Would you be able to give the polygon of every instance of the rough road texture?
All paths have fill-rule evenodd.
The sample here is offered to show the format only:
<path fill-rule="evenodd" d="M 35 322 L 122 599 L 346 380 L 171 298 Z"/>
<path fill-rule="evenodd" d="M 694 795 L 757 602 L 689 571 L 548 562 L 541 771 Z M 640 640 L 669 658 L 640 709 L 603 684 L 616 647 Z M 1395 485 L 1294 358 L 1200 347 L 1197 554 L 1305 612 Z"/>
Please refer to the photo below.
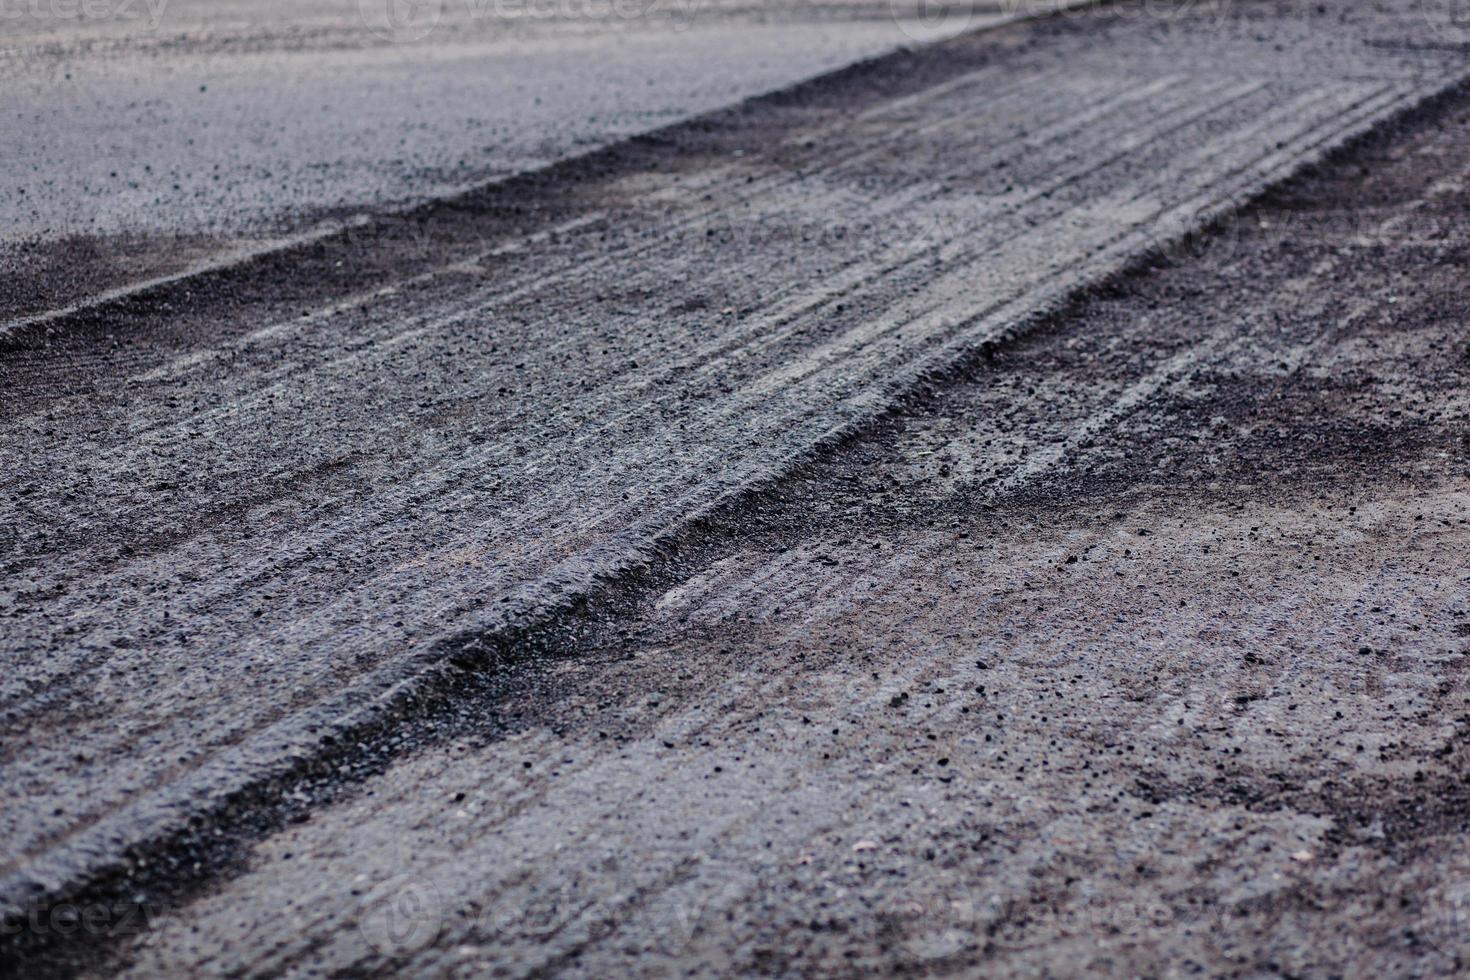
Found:
<path fill-rule="evenodd" d="M 783 975 L 919 972 L 1036 975 L 1453 975 L 1470 968 L 1470 688 L 1470 365 L 1465 330 L 1470 301 L 1470 105 L 1462 102 L 1395 139 L 1380 141 L 1088 301 L 754 503 L 726 533 L 643 590 L 634 606 L 530 671 L 529 688 L 476 705 L 480 720 L 254 850 L 243 874 L 182 910 L 123 956 L 140 972 L 415 969 L 466 975 L 668 976 L 745 970 Z"/>
<path fill-rule="evenodd" d="M 883 63 L 467 202 L 420 240 L 335 241 L 12 339 L 3 355 L 5 640 L 11 669 L 0 683 L 6 900 L 23 904 L 145 868 L 132 858 L 314 759 L 329 765 L 404 705 L 392 689 L 446 664 L 469 671 L 501 665 L 515 630 L 654 556 L 658 547 L 872 417 L 917 380 L 1050 311 L 1064 298 L 1365 126 L 1446 86 L 1465 66 L 1424 20 L 1397 7 L 1244 5 L 1159 16 L 1110 11 L 1003 30 Z M 1401 278 L 1348 249 L 1353 289 L 1336 291 L 1315 265 L 1264 289 L 1288 264 L 1252 258 L 1182 313 L 1088 317 L 1060 350 L 1051 402 L 1032 371 L 983 385 L 935 445 L 974 446 L 937 475 L 1028 511 L 996 525 L 960 503 L 973 537 L 947 565 L 952 526 L 909 526 L 896 558 L 866 540 L 743 567 L 657 607 L 697 616 L 777 574 L 792 577 L 748 641 L 713 619 L 730 664 L 757 670 L 681 730 L 732 733 L 775 698 L 811 699 L 822 728 L 735 751 L 657 736 L 596 756 L 537 741 L 499 743 L 465 769 L 508 781 L 468 814 L 464 839 L 434 810 L 386 811 L 362 830 L 392 840 L 423 822 L 425 869 L 442 854 L 490 898 L 516 886 L 505 855 L 555 850 L 548 825 L 584 839 L 557 859 L 593 865 L 586 834 L 640 834 L 634 822 L 705 817 L 662 861 L 649 853 L 609 887 L 619 902 L 668 891 L 704 846 L 737 848 L 747 863 L 729 869 L 730 921 L 768 922 L 788 879 L 854 903 L 902 842 L 904 801 L 942 822 L 922 832 L 936 858 L 1031 827 L 1039 862 L 1068 836 L 1044 793 L 940 807 L 941 777 L 1025 765 L 1032 779 L 1058 778 L 1106 740 L 1156 746 L 1148 807 L 1179 819 L 1149 826 L 1162 835 L 1206 830 L 1188 804 L 1203 752 L 1220 754 L 1226 804 L 1233 774 L 1284 772 L 1292 789 L 1245 788 L 1279 807 L 1311 789 L 1289 767 L 1329 757 L 1321 726 L 1303 726 L 1301 747 L 1271 742 L 1294 716 L 1240 730 L 1241 751 L 1277 751 L 1278 762 L 1229 768 L 1221 726 L 1277 685 L 1309 714 L 1350 685 L 1392 634 L 1355 623 L 1342 644 L 1273 648 L 1245 703 L 1176 691 L 1174 716 L 1144 696 L 1069 728 L 1026 733 L 1043 693 L 1093 706 L 1127 679 L 1140 694 L 1234 668 L 1196 640 L 1242 620 L 1244 646 L 1315 613 L 1314 636 L 1330 636 L 1330 602 L 1290 600 L 1312 540 L 1338 549 L 1315 598 L 1388 587 L 1352 568 L 1355 553 L 1429 562 L 1394 595 L 1448 594 L 1455 543 L 1403 545 L 1415 523 L 1459 520 L 1455 462 L 1409 440 L 1364 441 L 1422 464 L 1381 480 L 1440 479 L 1428 501 L 1374 509 L 1349 493 L 1302 515 L 1289 547 L 1267 534 L 1281 501 L 1252 500 L 1232 474 L 1262 446 L 1311 439 L 1327 462 L 1362 450 L 1353 435 L 1396 408 L 1334 388 L 1256 423 L 1230 416 L 1258 404 L 1262 378 L 1333 377 L 1368 354 L 1355 341 L 1389 302 L 1425 308 L 1423 337 L 1446 343 L 1459 323 L 1428 316 L 1458 272 L 1417 267 Z M 983 645 L 1008 654 L 989 719 L 1026 738 L 1002 760 L 983 729 L 952 729 L 943 774 L 899 752 L 934 713 L 982 708 L 928 689 L 973 696 Z M 324 902 L 300 946 L 202 940 L 201 956 L 318 956 L 343 967 L 372 954 L 345 904 Z M 896 943 L 849 929 L 826 943 L 818 903 L 809 948 L 752 943 L 747 958 L 892 955 Z M 1452 414 L 1458 389 L 1411 343 L 1385 392 L 1416 394 Z M 626 950 L 586 920 L 524 956 L 616 957 Z M 1305 818 L 1275 832 L 1275 858 L 1309 866 L 1322 847 Z M 987 620 L 913 604 L 926 584 L 971 596 Z M 1143 480 L 1197 492 L 1171 511 L 1168 493 L 1131 511 L 1119 494 Z M 1074 810 L 1073 823 L 1130 820 L 1100 775 L 1097 812 Z M 709 640 L 658 643 L 663 682 Z M 784 641 L 846 616 L 829 651 Z M 581 781 L 542 782 L 552 758 L 582 759 Z M 874 743 L 876 719 L 906 690 L 914 704 Z M 1158 617 L 1196 595 L 1219 621 Z M 1449 745 L 1441 711 L 1407 753 Z M 393 771 L 418 801 L 432 760 Z M 1407 741 L 1412 706 L 1374 722 Z M 834 569 L 897 591 L 886 606 Z M 1434 690 L 1424 653 L 1402 690 Z M 1077 466 L 1076 508 L 1058 515 L 1055 500 Z M 892 487 L 830 504 L 835 513 L 877 501 Z M 1452 438 L 1425 421 L 1424 442 L 1450 454 Z M 858 838 L 851 814 L 867 814 L 884 839 Z M 1306 424 L 1293 413 L 1332 409 L 1341 424 Z M 564 886 L 544 862 L 525 888 Z M 1046 878 L 1008 845 L 1020 881 Z M 1099 617 L 1064 628 L 1062 601 Z M 1245 817 L 1231 846 L 1266 840 Z M 344 845 L 348 865 L 393 859 Z M 1343 337 L 1316 328 L 1340 304 Z M 423 269 L 384 288 L 382 267 Z M 347 812 L 326 836 L 338 840 L 359 821 Z M 896 782 L 852 778 L 879 763 Z M 859 878 L 834 883 L 839 852 Z M 740 952 L 712 933 L 711 958 Z M 1175 741 L 1147 741 L 1158 716 Z M 1099 855 L 1079 849 L 1077 881 Z M 1055 798 L 1086 799 L 1064 780 Z M 769 839 L 772 865 L 750 863 Z"/>
<path fill-rule="evenodd" d="M 139 972 L 415 967 L 466 973 L 670 976 L 738 969 L 783 974 L 982 968 L 983 973 L 1354 976 L 1462 973 L 1470 962 L 1470 753 L 1470 397 L 1466 340 L 1470 108 L 1461 107 L 1271 200 L 1198 247 L 1128 279 L 777 490 L 613 623 L 596 624 L 571 656 L 538 666 L 534 693 L 484 703 L 481 727 L 393 767 L 353 797 L 258 846 L 246 873 L 187 908 L 127 955 Z"/>

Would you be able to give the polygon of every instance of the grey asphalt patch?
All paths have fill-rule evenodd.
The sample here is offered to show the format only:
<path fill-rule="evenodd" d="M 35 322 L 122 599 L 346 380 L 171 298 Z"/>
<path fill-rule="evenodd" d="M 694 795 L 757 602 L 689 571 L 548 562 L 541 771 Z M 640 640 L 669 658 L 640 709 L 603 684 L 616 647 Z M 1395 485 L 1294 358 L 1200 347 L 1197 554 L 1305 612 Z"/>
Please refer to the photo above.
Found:
<path fill-rule="evenodd" d="M 460 218 L 483 233 L 487 247 L 420 278 L 289 308 L 292 291 L 341 260 L 330 248 L 306 253 L 289 275 L 249 270 L 206 296 L 182 290 L 100 312 L 76 338 L 112 337 L 77 359 L 74 336 L 31 338 L 6 353 L 6 451 L 7 635 L 18 668 L 4 681 L 5 781 L 16 790 L 6 821 L 6 895 L 18 904 L 140 869 L 124 856 L 232 804 L 231 794 L 340 751 L 335 741 L 394 720 L 406 685 L 445 665 L 493 666 L 507 630 L 565 605 L 651 557 L 694 520 L 785 474 L 815 450 L 862 426 L 931 372 L 1006 336 L 1067 297 L 1454 80 L 1462 67 L 1452 51 L 1362 43 L 1417 38 L 1424 28 L 1390 10 L 1249 8 L 1223 20 L 1196 8 L 1162 19 L 1122 11 L 1020 27 L 890 61 L 645 145 L 586 164 L 582 180 Z"/>

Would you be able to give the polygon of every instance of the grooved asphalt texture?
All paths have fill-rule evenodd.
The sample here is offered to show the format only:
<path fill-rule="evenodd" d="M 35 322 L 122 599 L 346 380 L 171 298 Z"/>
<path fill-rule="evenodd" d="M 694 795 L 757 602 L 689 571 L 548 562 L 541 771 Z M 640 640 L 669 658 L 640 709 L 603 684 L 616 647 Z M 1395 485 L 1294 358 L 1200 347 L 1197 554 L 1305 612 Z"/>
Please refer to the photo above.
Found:
<path fill-rule="evenodd" d="M 1062 301 L 1368 126 L 1454 82 L 1464 60 L 1406 5 L 1245 5 L 1223 12 L 1192 7 L 1163 18 L 1115 10 L 1021 25 L 894 59 L 596 159 L 566 177 L 462 201 L 456 241 L 419 243 L 454 256 L 408 279 L 334 295 L 310 275 L 354 256 L 352 239 L 309 250 L 286 283 L 268 263 L 222 277 L 224 289 L 197 295 L 186 286 L 104 310 L 66 330 L 19 336 L 4 354 L 5 428 L 6 644 L 13 647 L 3 697 L 7 900 L 24 901 L 76 887 L 115 868 L 126 847 L 161 839 L 241 786 L 309 756 L 402 681 L 453 658 L 470 666 L 496 651 L 496 638 L 644 561 L 701 517 L 785 476 L 816 449 L 865 426 L 917 381 L 1054 310 Z M 1191 364 L 1184 359 L 1078 424 L 1084 442 Z M 1018 487 L 1066 456 L 1067 442 L 1040 447 L 1004 479 Z"/>

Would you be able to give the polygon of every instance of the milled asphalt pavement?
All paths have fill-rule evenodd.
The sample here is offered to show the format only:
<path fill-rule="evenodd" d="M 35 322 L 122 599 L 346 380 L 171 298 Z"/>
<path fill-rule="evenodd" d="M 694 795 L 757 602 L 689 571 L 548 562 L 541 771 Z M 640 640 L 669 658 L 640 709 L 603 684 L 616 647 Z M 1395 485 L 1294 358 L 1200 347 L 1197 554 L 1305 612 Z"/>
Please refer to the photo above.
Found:
<path fill-rule="evenodd" d="M 240 871 L 124 950 L 134 976 L 204 972 L 583 976 L 948 974 L 998 976 L 1455 976 L 1470 966 L 1470 689 L 1470 357 L 1466 353 L 1470 99 L 1452 114 L 1304 183 L 1049 324 L 738 512 L 715 538 L 643 586 L 617 615 L 584 615 L 540 665 L 464 706 L 455 731 L 251 849 Z"/>
<path fill-rule="evenodd" d="M 19 323 L 0 338 L 0 606 L 9 671 L 0 680 L 4 963 L 21 971 L 274 974 L 1044 973 L 1455 974 L 1470 955 L 1465 764 L 1467 617 L 1465 340 L 1470 64 L 1449 3 L 1108 5 L 1028 20 L 908 50 L 594 152 L 50 319 Z M 124 903 L 164 909 L 142 933 L 60 935 L 51 912 Z"/>

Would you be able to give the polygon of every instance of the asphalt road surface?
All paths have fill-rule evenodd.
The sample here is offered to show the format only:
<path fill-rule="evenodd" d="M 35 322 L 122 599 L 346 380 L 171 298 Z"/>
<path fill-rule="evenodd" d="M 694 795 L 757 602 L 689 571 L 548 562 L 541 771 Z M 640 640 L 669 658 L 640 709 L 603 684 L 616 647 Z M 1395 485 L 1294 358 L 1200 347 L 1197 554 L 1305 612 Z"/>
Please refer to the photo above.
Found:
<path fill-rule="evenodd" d="M 1455 974 L 1470 960 L 1465 664 L 1470 653 L 1467 355 L 1470 64 L 1451 4 L 1116 4 L 1012 23 L 885 57 L 568 160 L 405 209 L 415 192 L 358 188 L 377 209 L 349 227 L 56 316 L 14 322 L 0 342 L 0 615 L 9 670 L 0 679 L 0 888 L 9 968 L 151 975 L 420 972 L 473 975 L 988 973 Z M 150 919 L 66 930 L 53 913 L 143 907 Z"/>
<path fill-rule="evenodd" d="M 0 261 L 0 321 L 72 306 L 85 298 L 251 254 L 392 207 L 406 206 L 537 167 L 881 53 L 1009 17 L 1057 0 L 1003 0 L 921 17 L 902 0 L 837 3 L 737 3 L 703 0 L 159 0 L 9 0 L 0 11 L 0 135 Z"/>

